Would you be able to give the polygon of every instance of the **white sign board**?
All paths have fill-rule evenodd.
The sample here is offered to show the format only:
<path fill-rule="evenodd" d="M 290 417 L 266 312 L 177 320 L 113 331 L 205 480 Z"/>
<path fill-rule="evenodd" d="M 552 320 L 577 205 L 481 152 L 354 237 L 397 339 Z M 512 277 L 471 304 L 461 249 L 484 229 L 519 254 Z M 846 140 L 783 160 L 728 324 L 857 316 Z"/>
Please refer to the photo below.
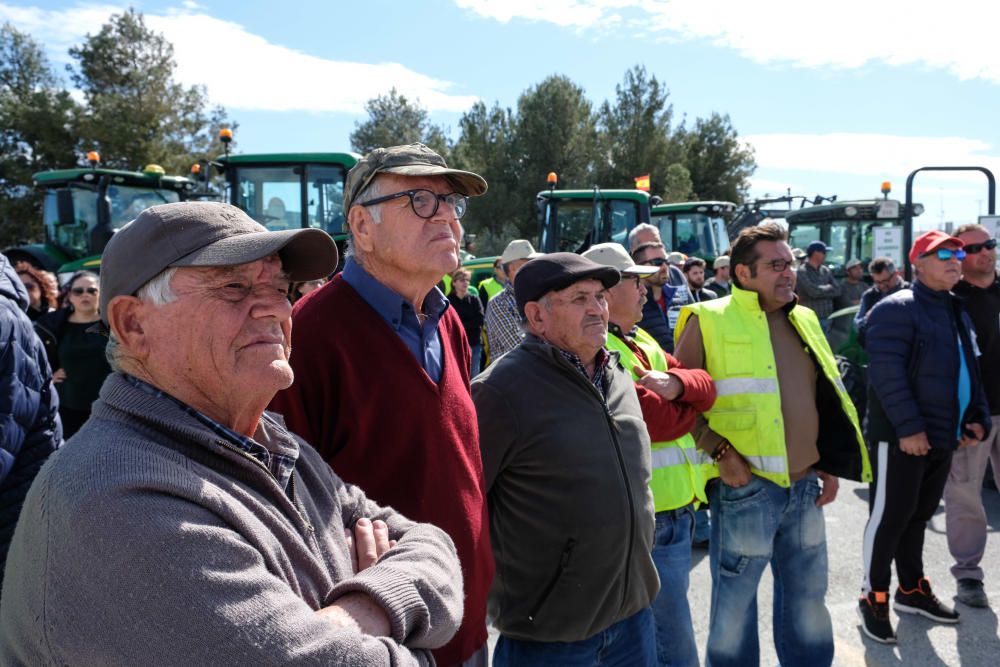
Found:
<path fill-rule="evenodd" d="M 890 227 L 879 227 L 873 228 L 873 258 L 880 257 L 887 257 L 893 260 L 896 267 L 901 269 L 904 267 L 903 260 L 904 256 L 903 247 L 903 228 L 900 226 L 892 226 Z"/>
<path fill-rule="evenodd" d="M 1000 216 L 987 216 L 978 216 L 978 223 L 986 228 L 991 237 L 998 238 L 998 232 L 1000 232 Z"/>

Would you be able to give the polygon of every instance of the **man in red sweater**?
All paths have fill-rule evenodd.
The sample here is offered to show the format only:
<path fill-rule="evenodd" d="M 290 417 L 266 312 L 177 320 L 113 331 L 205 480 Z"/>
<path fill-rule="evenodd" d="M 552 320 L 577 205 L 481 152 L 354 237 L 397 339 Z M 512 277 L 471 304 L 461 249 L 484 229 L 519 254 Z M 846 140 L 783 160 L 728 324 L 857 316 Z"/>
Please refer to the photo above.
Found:
<path fill-rule="evenodd" d="M 470 396 L 470 354 L 461 322 L 436 284 L 459 264 L 460 219 L 467 209 L 468 197 L 484 194 L 488 185 L 479 175 L 449 168 L 441 157 L 421 144 L 372 150 L 347 175 L 343 204 L 351 232 L 346 265 L 341 275 L 296 303 L 293 315 L 295 333 L 291 362 L 296 378 L 294 385 L 274 398 L 271 408 L 283 414 L 290 429 L 312 443 L 345 480 L 363 487 L 370 498 L 415 520 L 436 524 L 451 536 L 462 565 L 465 595 L 463 624 L 451 642 L 433 653 L 439 665 L 487 666 L 486 599 L 494 574 L 475 409 Z"/>

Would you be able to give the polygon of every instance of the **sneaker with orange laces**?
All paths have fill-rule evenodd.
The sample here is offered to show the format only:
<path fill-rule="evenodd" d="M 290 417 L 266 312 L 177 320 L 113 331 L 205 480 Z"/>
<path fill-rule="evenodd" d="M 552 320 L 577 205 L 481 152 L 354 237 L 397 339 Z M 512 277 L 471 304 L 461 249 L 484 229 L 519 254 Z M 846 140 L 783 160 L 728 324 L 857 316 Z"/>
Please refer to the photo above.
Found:
<path fill-rule="evenodd" d="M 928 579 L 924 577 L 919 580 L 917 587 L 911 590 L 904 590 L 901 586 L 897 588 L 894 598 L 894 609 L 899 612 L 918 614 L 935 621 L 948 624 L 955 624 L 959 622 L 960 614 L 939 601 L 933 593 Z"/>
<path fill-rule="evenodd" d="M 877 592 L 873 591 L 859 599 L 858 613 L 862 621 L 862 632 L 875 641 L 885 644 L 896 644 L 896 638 L 889 616 L 888 591 Z"/>

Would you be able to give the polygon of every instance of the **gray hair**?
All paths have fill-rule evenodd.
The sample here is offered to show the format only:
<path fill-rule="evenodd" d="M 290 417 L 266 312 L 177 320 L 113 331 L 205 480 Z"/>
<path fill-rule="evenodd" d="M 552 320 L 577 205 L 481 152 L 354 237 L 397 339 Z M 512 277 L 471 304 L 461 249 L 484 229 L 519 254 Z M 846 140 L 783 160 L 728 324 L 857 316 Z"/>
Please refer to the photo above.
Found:
<path fill-rule="evenodd" d="M 360 205 L 384 195 L 384 180 L 379 178 L 377 175 L 358 195 L 353 202 L 352 206 Z M 345 253 L 345 259 L 349 258 L 353 258 L 363 265 L 363 259 L 359 257 L 359 254 L 353 243 L 353 231 L 347 235 Z M 381 209 L 377 206 L 367 208 L 374 223 L 379 225 L 382 221 Z"/>
<path fill-rule="evenodd" d="M 158 308 L 175 300 L 176 296 L 171 284 L 173 278 L 177 271 L 177 267 L 168 267 L 144 284 L 136 293 L 136 297 L 142 301 L 150 303 Z M 109 334 L 109 339 L 105 349 L 106 358 L 113 371 L 121 371 L 121 353 L 120 344 L 112 330 Z"/>
<path fill-rule="evenodd" d="M 635 251 L 636 245 L 635 240 L 639 235 L 645 231 L 650 231 L 654 232 L 657 238 L 660 238 L 660 230 L 654 225 L 647 223 L 641 223 L 630 231 L 627 238 L 629 247 L 631 251 Z"/>

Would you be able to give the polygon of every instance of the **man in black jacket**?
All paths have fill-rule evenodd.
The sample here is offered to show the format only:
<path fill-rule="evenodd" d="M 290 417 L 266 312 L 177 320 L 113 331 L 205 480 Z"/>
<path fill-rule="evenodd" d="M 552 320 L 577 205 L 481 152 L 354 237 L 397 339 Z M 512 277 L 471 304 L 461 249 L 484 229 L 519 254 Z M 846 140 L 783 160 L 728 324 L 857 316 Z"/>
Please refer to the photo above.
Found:
<path fill-rule="evenodd" d="M 941 499 L 956 446 L 968 447 L 983 439 L 990 429 L 989 412 L 976 361 L 979 353 L 971 320 L 950 291 L 960 279 L 963 241 L 936 230 L 919 236 L 908 256 L 917 271 L 913 290 L 903 290 L 882 300 L 872 311 L 867 320 L 866 349 L 870 356 L 868 418 L 865 435 L 872 452 L 874 479 L 870 495 L 870 518 L 864 534 L 865 577 L 859 607 L 865 634 L 882 643 L 896 642 L 889 616 L 888 594 L 892 564 L 895 560 L 899 580 L 894 599 L 896 612 L 919 614 L 942 623 L 958 623 L 959 615 L 935 598 L 923 568 L 922 552 L 925 528 Z"/>
<path fill-rule="evenodd" d="M 5 256 L 0 255 L 0 361 L 0 479 L 0 586 L 9 546 L 24 499 L 32 482 L 48 456 L 57 449 L 62 441 L 62 429 L 58 413 L 58 398 L 51 381 L 51 372 L 44 349 L 26 313 L 29 301 L 26 289 Z"/>
<path fill-rule="evenodd" d="M 982 353 L 979 359 L 980 372 L 989 404 L 993 428 L 986 440 L 974 447 L 961 448 L 954 454 L 944 495 L 948 544 L 954 563 L 951 570 L 957 581 L 957 597 L 960 602 L 975 607 L 988 607 L 989 603 L 983 585 L 984 571 L 980 564 L 984 556 L 987 540 L 987 516 L 983 505 L 982 484 L 987 465 L 992 460 L 995 473 L 1000 471 L 1000 325 L 1000 279 L 996 273 L 997 242 L 983 226 L 973 223 L 959 227 L 955 235 L 965 243 L 966 257 L 962 265 L 964 278 L 955 286 L 955 293 L 964 299 L 966 308 L 975 325 L 978 345 Z"/>

